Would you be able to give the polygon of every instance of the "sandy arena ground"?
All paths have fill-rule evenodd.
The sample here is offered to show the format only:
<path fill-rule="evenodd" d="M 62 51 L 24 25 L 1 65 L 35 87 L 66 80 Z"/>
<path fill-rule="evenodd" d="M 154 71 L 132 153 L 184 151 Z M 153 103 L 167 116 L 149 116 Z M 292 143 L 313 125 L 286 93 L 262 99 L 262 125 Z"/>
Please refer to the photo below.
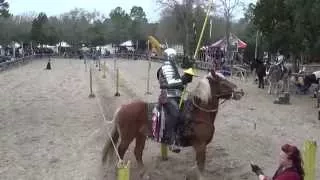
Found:
<path fill-rule="evenodd" d="M 106 121 L 110 121 L 116 107 L 132 99 L 142 99 L 155 102 L 158 94 L 158 85 L 155 74 L 160 64 L 152 62 L 151 71 L 150 90 L 153 95 L 145 95 L 146 89 L 148 62 L 140 61 L 117 60 L 117 66 L 120 71 L 120 97 L 114 97 L 114 61 L 106 58 L 107 68 L 106 79 L 102 79 L 102 73 L 93 65 L 93 92 L 97 97 L 89 100 L 89 73 L 82 60 L 52 59 L 52 71 L 44 70 L 47 60 L 38 60 L 20 67 L 11 69 L 0 73 L 0 179 L 25 179 L 29 180 L 56 179 L 97 179 L 114 180 L 114 173 L 113 166 L 101 165 L 101 153 L 109 127 Z M 280 145 L 287 143 L 294 143 L 302 149 L 303 142 L 308 139 L 320 140 L 320 121 L 318 121 L 314 100 L 307 96 L 292 96 L 291 101 L 292 105 L 273 105 L 274 97 L 266 94 L 266 90 L 258 89 L 251 79 L 246 82 L 232 79 L 246 94 L 241 101 L 229 101 L 221 106 L 215 123 L 216 131 L 213 141 L 209 145 L 207 150 L 206 173 L 206 180 L 258 179 L 250 170 L 249 162 L 253 161 L 260 165 L 264 168 L 266 174 L 273 174 L 277 166 Z M 192 148 L 186 148 L 179 154 L 169 153 L 169 161 L 161 161 L 159 157 L 160 148 L 158 144 L 148 141 L 144 153 L 144 161 L 152 180 L 183 180 L 186 173 L 194 164 L 194 153 Z M 135 160 L 132 151 L 132 145 L 124 158 L 131 161 L 132 167 L 132 180 L 138 180 Z M 98 103 L 101 103 L 106 120 L 102 116 Z M 320 160 L 318 148 L 317 162 Z M 190 88 L 196 84 L 197 78 Z M 316 179 L 320 179 L 319 172 Z M 198 74 L 204 75 L 205 71 Z M 320 168 L 318 164 L 317 172 Z"/>

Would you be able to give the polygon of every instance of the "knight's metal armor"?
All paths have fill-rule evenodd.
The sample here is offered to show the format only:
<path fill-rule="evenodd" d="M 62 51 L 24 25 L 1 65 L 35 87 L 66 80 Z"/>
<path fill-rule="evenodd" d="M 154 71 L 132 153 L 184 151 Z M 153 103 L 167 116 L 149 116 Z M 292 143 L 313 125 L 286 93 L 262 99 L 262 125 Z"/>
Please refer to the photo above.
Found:
<path fill-rule="evenodd" d="M 183 83 L 175 63 L 174 63 L 172 59 L 168 58 L 164 63 L 158 70 L 157 75 L 159 82 L 161 91 L 159 99 L 159 103 L 163 106 L 166 120 L 165 128 L 166 130 L 165 138 L 169 144 L 173 144 L 176 136 L 176 128 L 179 121 L 179 102 L 184 88 Z"/>
<path fill-rule="evenodd" d="M 180 97 L 183 89 L 182 79 L 181 78 L 177 68 L 175 64 L 172 60 L 169 60 L 164 62 L 164 66 L 163 64 L 158 71 L 157 75 L 159 82 L 161 91 L 164 91 L 169 99 L 170 98 Z"/>

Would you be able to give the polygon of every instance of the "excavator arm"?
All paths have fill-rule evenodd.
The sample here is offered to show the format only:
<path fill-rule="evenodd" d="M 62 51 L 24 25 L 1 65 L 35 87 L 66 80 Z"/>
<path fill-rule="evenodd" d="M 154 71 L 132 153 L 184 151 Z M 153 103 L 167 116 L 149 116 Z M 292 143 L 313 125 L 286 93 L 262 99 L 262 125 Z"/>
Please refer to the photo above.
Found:
<path fill-rule="evenodd" d="M 152 52 L 156 51 L 154 52 L 159 56 L 163 55 L 162 54 L 162 52 L 161 45 L 157 39 L 152 36 L 148 36 L 148 39 L 150 43 L 152 48 Z"/>

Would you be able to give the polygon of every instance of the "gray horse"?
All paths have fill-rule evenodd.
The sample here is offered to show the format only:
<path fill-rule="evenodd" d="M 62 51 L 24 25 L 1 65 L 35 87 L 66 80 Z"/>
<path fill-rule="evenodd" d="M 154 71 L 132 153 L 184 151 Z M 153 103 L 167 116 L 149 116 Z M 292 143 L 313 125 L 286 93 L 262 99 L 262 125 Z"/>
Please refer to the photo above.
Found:
<path fill-rule="evenodd" d="M 283 68 L 280 66 L 282 65 L 272 64 L 267 72 L 267 78 L 269 83 L 268 94 L 272 94 L 274 91 L 276 95 L 278 95 L 280 91 L 281 92 L 289 91 L 289 87 L 290 77 L 291 74 L 293 69 L 293 65 L 289 63 L 285 63 Z"/>

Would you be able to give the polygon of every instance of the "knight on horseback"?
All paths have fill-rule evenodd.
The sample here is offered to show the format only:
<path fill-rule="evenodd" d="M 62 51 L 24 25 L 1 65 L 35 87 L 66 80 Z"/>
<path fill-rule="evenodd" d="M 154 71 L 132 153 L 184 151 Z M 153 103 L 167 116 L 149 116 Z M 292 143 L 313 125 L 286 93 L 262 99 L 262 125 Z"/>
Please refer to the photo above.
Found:
<path fill-rule="evenodd" d="M 180 150 L 177 146 L 177 141 L 176 143 L 177 136 L 176 129 L 177 125 L 180 121 L 182 116 L 180 114 L 179 103 L 181 99 L 182 94 L 186 85 L 191 82 L 195 74 L 192 68 L 185 70 L 183 76 L 180 76 L 178 69 L 174 60 L 174 55 L 166 53 L 165 54 L 166 59 L 162 66 L 158 69 L 157 73 L 157 77 L 160 85 L 161 93 L 160 91 L 159 102 L 160 106 L 163 107 L 164 112 L 165 116 L 165 133 L 164 138 L 166 142 L 164 143 L 170 144 L 170 150 L 174 152 L 180 152 Z"/>

